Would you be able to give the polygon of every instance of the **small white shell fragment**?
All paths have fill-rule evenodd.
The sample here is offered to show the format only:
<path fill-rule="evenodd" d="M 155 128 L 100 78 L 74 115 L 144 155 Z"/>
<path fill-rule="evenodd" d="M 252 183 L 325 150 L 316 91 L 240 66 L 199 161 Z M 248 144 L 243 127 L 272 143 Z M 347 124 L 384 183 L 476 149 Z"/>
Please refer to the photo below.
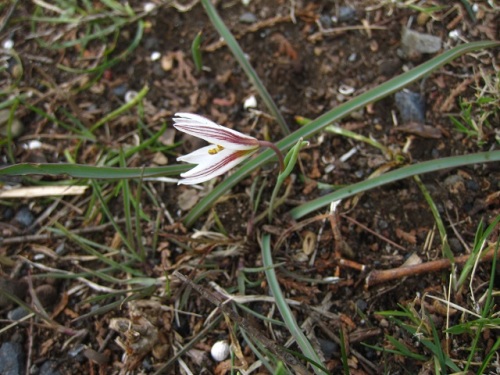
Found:
<path fill-rule="evenodd" d="M 250 0 L 242 0 L 242 4 L 245 6 L 248 6 L 250 4 Z"/>
<path fill-rule="evenodd" d="M 338 159 L 342 162 L 345 162 L 355 154 L 358 152 L 357 147 L 353 147 L 347 152 Z"/>
<path fill-rule="evenodd" d="M 323 278 L 323 282 L 328 283 L 334 284 L 339 282 L 341 278 L 337 277 L 329 276 L 331 277 L 327 277 Z"/>
<path fill-rule="evenodd" d="M 355 88 L 344 84 L 341 84 L 338 90 L 340 94 L 345 95 L 350 95 L 354 93 L 355 92 Z"/>
<path fill-rule="evenodd" d="M 257 101 L 255 96 L 253 95 L 252 95 L 245 99 L 245 100 L 243 105 L 244 109 L 255 108 L 257 107 Z"/>
<path fill-rule="evenodd" d="M 124 98 L 127 103 L 131 102 L 138 94 L 136 91 L 130 90 L 128 91 L 127 91 Z"/>
<path fill-rule="evenodd" d="M 160 59 L 161 57 L 161 53 L 157 51 L 151 53 L 151 61 L 156 61 Z"/>
<path fill-rule="evenodd" d="M 448 35 L 450 39 L 456 40 L 459 39 L 460 35 L 460 31 L 456 29 L 455 30 L 451 30 Z"/>
<path fill-rule="evenodd" d="M 226 341 L 222 340 L 214 343 L 211 349 L 211 355 L 214 360 L 218 362 L 224 361 L 229 355 L 230 351 L 230 349 L 229 345 Z"/>
<path fill-rule="evenodd" d="M 9 50 L 13 48 L 14 46 L 14 41 L 12 39 L 8 39 L 6 40 L 2 43 L 2 47 L 7 50 Z"/>
<path fill-rule="evenodd" d="M 144 10 L 144 12 L 148 13 L 152 11 L 156 8 L 156 4 L 151 2 L 146 2 L 148 3 L 145 3 L 143 8 Z"/>
<path fill-rule="evenodd" d="M 331 164 L 329 164 L 325 166 L 324 172 L 328 174 L 328 173 L 332 172 L 335 168 L 335 165 Z"/>
<path fill-rule="evenodd" d="M 23 145 L 23 148 L 29 150 L 33 150 L 42 148 L 42 144 L 40 141 L 36 140 L 32 140 Z"/>

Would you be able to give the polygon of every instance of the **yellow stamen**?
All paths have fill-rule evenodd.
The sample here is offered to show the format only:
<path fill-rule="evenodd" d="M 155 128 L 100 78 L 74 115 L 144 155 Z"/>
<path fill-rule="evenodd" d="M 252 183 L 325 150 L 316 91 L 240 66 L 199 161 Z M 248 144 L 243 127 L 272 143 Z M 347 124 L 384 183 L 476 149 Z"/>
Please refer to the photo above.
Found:
<path fill-rule="evenodd" d="M 208 152 L 210 155 L 214 155 L 223 150 L 224 149 L 223 146 L 219 145 L 216 145 L 216 147 L 208 150 Z"/>

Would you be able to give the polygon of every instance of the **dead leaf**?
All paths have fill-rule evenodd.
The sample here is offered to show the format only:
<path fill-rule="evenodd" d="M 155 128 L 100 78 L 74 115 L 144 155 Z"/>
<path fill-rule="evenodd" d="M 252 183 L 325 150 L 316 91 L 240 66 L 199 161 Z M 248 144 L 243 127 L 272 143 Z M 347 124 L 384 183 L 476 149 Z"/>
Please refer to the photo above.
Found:
<path fill-rule="evenodd" d="M 427 125 L 416 122 L 411 122 L 409 123 L 392 129 L 393 132 L 400 132 L 412 134 L 424 138 L 435 139 L 439 139 L 442 137 L 442 133 L 440 129 L 436 127 L 431 125 Z"/>

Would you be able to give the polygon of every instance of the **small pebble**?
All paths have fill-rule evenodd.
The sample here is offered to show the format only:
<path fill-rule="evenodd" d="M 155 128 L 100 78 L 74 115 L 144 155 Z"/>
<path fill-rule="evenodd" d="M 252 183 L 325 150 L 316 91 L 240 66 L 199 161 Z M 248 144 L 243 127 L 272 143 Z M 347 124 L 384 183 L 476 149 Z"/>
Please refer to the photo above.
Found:
<path fill-rule="evenodd" d="M 459 39 L 461 35 L 459 30 L 455 29 L 456 30 L 451 30 L 448 34 L 449 38 L 454 40 L 458 40 Z"/>
<path fill-rule="evenodd" d="M 48 360 L 42 364 L 42 365 L 39 370 L 38 375 L 61 375 L 61 372 L 57 369 L 58 365 L 58 363 L 54 361 Z"/>
<path fill-rule="evenodd" d="M 338 14 L 338 21 L 341 22 L 349 22 L 355 20 L 357 15 L 356 13 L 356 9 L 346 6 L 340 6 Z"/>
<path fill-rule="evenodd" d="M 0 350 L 0 374 L 5 375 L 17 375 L 25 373 L 25 350 L 22 345 L 16 342 L 10 342 L 6 341 L 1 345 Z"/>
<path fill-rule="evenodd" d="M 10 320 L 14 321 L 18 321 L 30 314 L 30 311 L 29 311 L 24 308 L 25 307 L 19 306 L 18 307 L 8 312 L 7 317 Z"/>
<path fill-rule="evenodd" d="M 332 17 L 328 15 L 324 14 L 320 16 L 320 21 L 321 25 L 325 28 L 332 28 L 333 26 L 333 24 Z"/>
<path fill-rule="evenodd" d="M 354 173 L 356 177 L 360 179 L 364 177 L 365 176 L 365 172 L 362 170 L 356 170 Z"/>
<path fill-rule="evenodd" d="M 388 228 L 388 224 L 385 220 L 381 219 L 378 222 L 378 228 L 382 230 L 386 229 Z"/>
<path fill-rule="evenodd" d="M 357 300 L 356 301 L 356 305 L 359 310 L 363 312 L 364 311 L 365 311 L 368 306 L 367 302 L 365 300 L 359 299 Z"/>
<path fill-rule="evenodd" d="M 246 98 L 243 105 L 244 109 L 255 108 L 257 107 L 257 101 L 255 96 L 253 95 L 249 96 L 251 97 Z"/>
<path fill-rule="evenodd" d="M 13 48 L 14 46 L 14 41 L 12 39 L 8 39 L 6 40 L 2 43 L 2 47 L 7 50 L 9 50 Z"/>
<path fill-rule="evenodd" d="M 348 96 L 353 94 L 355 92 L 355 88 L 348 85 L 343 84 L 342 83 L 338 89 L 338 90 L 340 94 Z"/>
<path fill-rule="evenodd" d="M 465 180 L 465 185 L 466 189 L 474 192 L 478 192 L 480 189 L 480 187 L 478 183 L 474 180 Z"/>
<path fill-rule="evenodd" d="M 425 98 L 421 94 L 405 89 L 400 91 L 395 94 L 395 101 L 403 123 L 404 124 L 415 122 L 422 124 L 425 123 Z"/>
<path fill-rule="evenodd" d="M 154 154 L 152 161 L 155 165 L 167 165 L 168 163 L 168 159 L 162 152 L 158 152 Z"/>
<path fill-rule="evenodd" d="M 321 338 L 318 337 L 318 341 L 320 345 L 321 350 L 325 358 L 325 359 L 329 359 L 333 358 L 334 354 L 339 352 L 339 345 L 334 342 L 330 340 Z"/>
<path fill-rule="evenodd" d="M 117 86 L 112 90 L 113 94 L 119 97 L 124 97 L 127 92 L 128 88 L 128 85 L 126 84 L 122 84 Z"/>
<path fill-rule="evenodd" d="M 331 172 L 335 169 L 335 165 L 333 164 L 329 164 L 325 166 L 324 172 L 327 174 Z"/>
<path fill-rule="evenodd" d="M 152 52 L 150 57 L 151 59 L 151 61 L 156 61 L 160 59 L 161 57 L 161 53 L 157 51 L 153 52 Z"/>
<path fill-rule="evenodd" d="M 164 55 L 161 59 L 161 68 L 165 71 L 170 71 L 173 67 L 174 64 L 173 57 L 172 55 Z"/>
<path fill-rule="evenodd" d="M 73 358 L 81 354 L 86 348 L 86 346 L 82 344 L 79 344 L 75 346 L 67 352 L 69 356 Z"/>
<path fill-rule="evenodd" d="M 130 90 L 125 93 L 125 97 L 124 98 L 126 103 L 128 103 L 135 99 L 137 97 L 138 93 L 136 91 Z"/>
<path fill-rule="evenodd" d="M 401 39 L 401 42 L 404 54 L 406 57 L 411 59 L 421 54 L 427 54 L 434 53 L 438 52 L 441 48 L 442 42 L 440 38 L 429 34 L 420 33 L 409 29 L 408 28 L 404 28 Z"/>
<path fill-rule="evenodd" d="M 22 206 L 17 212 L 14 218 L 15 221 L 20 224 L 24 227 L 28 227 L 32 224 L 35 219 L 35 217 L 27 206 Z"/>
<path fill-rule="evenodd" d="M 450 238 L 448 241 L 448 243 L 453 254 L 461 254 L 463 251 L 463 247 L 461 242 L 456 238 Z"/>
<path fill-rule="evenodd" d="M 249 12 L 245 12 L 239 17 L 239 21 L 242 23 L 252 24 L 258 21 L 257 16 L 253 13 Z"/>
<path fill-rule="evenodd" d="M 156 8 L 156 4 L 151 2 L 148 2 L 143 5 L 144 12 L 148 13 L 152 11 Z"/>
<path fill-rule="evenodd" d="M 196 204 L 200 198 L 199 194 L 196 190 L 192 189 L 187 189 L 177 196 L 177 201 L 178 205 L 181 210 L 186 211 L 190 210 Z"/>
<path fill-rule="evenodd" d="M 27 150 L 34 150 L 42 148 L 42 143 L 38 140 L 31 140 L 23 145 L 23 148 Z"/>
<path fill-rule="evenodd" d="M 221 340 L 223 341 L 218 341 L 214 343 L 211 349 L 211 355 L 214 360 L 218 362 L 224 361 L 229 355 L 230 351 L 230 349 L 229 345 L 227 341 Z"/>

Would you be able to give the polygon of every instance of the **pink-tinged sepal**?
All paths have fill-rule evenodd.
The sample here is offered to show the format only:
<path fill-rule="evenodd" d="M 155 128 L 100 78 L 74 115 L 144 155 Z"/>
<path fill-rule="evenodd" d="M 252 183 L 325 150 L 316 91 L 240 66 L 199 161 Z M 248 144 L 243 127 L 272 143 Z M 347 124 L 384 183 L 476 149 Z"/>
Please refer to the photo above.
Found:
<path fill-rule="evenodd" d="M 247 150 L 257 148 L 259 147 L 259 142 L 257 139 L 234 130 L 221 126 L 201 116 L 187 113 L 176 113 L 174 119 L 174 127 L 179 130 L 186 133 L 202 139 L 212 144 L 221 146 L 225 148 L 236 150 Z"/>

